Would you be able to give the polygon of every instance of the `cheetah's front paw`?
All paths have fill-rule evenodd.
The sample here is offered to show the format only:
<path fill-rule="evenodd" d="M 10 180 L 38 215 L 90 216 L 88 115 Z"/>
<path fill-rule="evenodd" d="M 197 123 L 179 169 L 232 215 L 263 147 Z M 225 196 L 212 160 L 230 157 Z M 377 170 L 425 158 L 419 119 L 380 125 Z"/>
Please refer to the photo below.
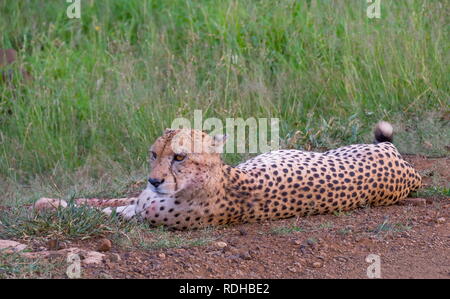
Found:
<path fill-rule="evenodd" d="M 67 207 L 67 202 L 63 200 L 58 199 L 44 198 L 40 198 L 39 200 L 35 202 L 33 208 L 38 211 L 50 210 L 54 210 L 60 207 L 64 208 Z"/>
<path fill-rule="evenodd" d="M 114 210 L 118 215 L 119 215 L 128 220 L 129 219 L 133 218 L 136 214 L 136 205 L 130 205 L 128 206 L 124 206 L 120 207 L 112 208 L 109 207 L 102 210 L 102 211 L 108 215 L 111 215 Z"/>

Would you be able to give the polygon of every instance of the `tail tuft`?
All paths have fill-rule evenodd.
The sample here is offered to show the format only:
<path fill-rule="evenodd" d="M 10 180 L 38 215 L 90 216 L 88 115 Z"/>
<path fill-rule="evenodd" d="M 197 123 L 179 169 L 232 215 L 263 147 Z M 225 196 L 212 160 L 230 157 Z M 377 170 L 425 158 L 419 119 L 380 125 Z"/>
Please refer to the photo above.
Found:
<path fill-rule="evenodd" d="M 384 121 L 380 121 L 375 127 L 374 131 L 375 143 L 388 142 L 392 142 L 393 140 L 393 128 L 391 124 L 387 122 Z"/>

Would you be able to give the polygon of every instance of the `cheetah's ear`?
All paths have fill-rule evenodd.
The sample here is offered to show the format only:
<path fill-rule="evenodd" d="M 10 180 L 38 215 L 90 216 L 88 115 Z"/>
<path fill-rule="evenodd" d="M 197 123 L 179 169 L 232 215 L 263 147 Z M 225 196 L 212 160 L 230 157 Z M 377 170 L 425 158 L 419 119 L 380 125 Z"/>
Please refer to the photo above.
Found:
<path fill-rule="evenodd" d="M 164 131 L 164 134 L 169 134 L 173 132 L 174 131 L 176 130 L 170 128 L 166 128 Z"/>
<path fill-rule="evenodd" d="M 225 144 L 227 140 L 227 135 L 218 134 L 213 137 L 213 143 L 212 145 L 214 149 L 214 152 L 219 153 L 223 153 L 223 147 Z"/>

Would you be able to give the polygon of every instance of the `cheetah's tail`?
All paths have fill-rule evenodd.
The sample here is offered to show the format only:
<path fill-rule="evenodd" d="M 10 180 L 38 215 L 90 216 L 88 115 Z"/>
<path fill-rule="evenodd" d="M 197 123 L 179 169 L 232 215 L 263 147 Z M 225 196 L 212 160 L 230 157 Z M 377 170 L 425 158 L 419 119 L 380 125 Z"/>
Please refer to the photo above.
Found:
<path fill-rule="evenodd" d="M 388 142 L 392 142 L 393 140 L 393 128 L 391 124 L 385 121 L 382 121 L 378 122 L 374 129 L 374 139 L 375 137 L 374 143 Z"/>

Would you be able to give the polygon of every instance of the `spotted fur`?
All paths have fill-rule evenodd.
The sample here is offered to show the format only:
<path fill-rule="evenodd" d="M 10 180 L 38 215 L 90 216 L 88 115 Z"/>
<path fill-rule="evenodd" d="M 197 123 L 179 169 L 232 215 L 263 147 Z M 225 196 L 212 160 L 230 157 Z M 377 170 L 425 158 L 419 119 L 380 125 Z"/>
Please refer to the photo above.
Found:
<path fill-rule="evenodd" d="M 224 164 L 218 152 L 224 142 L 221 138 L 213 138 L 202 132 L 190 130 L 169 130 L 155 142 L 151 149 L 151 169 L 150 178 L 162 183 L 155 187 L 150 182 L 138 198 L 137 203 L 121 209 L 127 218 L 135 216 L 145 219 L 155 225 L 164 225 L 180 229 L 187 229 L 221 225 L 280 219 L 289 217 L 331 213 L 337 211 L 344 211 L 366 206 L 382 206 L 396 203 L 421 186 L 421 177 L 408 162 L 404 161 L 392 142 L 378 142 L 389 137 L 392 141 L 392 134 L 383 134 L 383 127 L 377 126 L 375 132 L 376 144 L 362 144 L 350 145 L 322 153 L 293 150 L 279 150 L 262 154 L 235 167 Z M 202 144 L 202 151 L 198 153 L 190 153 L 188 149 L 195 136 L 201 136 Z M 173 139 L 180 139 L 184 145 L 180 147 L 173 147 Z M 177 154 L 184 157 L 182 161 L 178 161 L 174 158 Z"/>

